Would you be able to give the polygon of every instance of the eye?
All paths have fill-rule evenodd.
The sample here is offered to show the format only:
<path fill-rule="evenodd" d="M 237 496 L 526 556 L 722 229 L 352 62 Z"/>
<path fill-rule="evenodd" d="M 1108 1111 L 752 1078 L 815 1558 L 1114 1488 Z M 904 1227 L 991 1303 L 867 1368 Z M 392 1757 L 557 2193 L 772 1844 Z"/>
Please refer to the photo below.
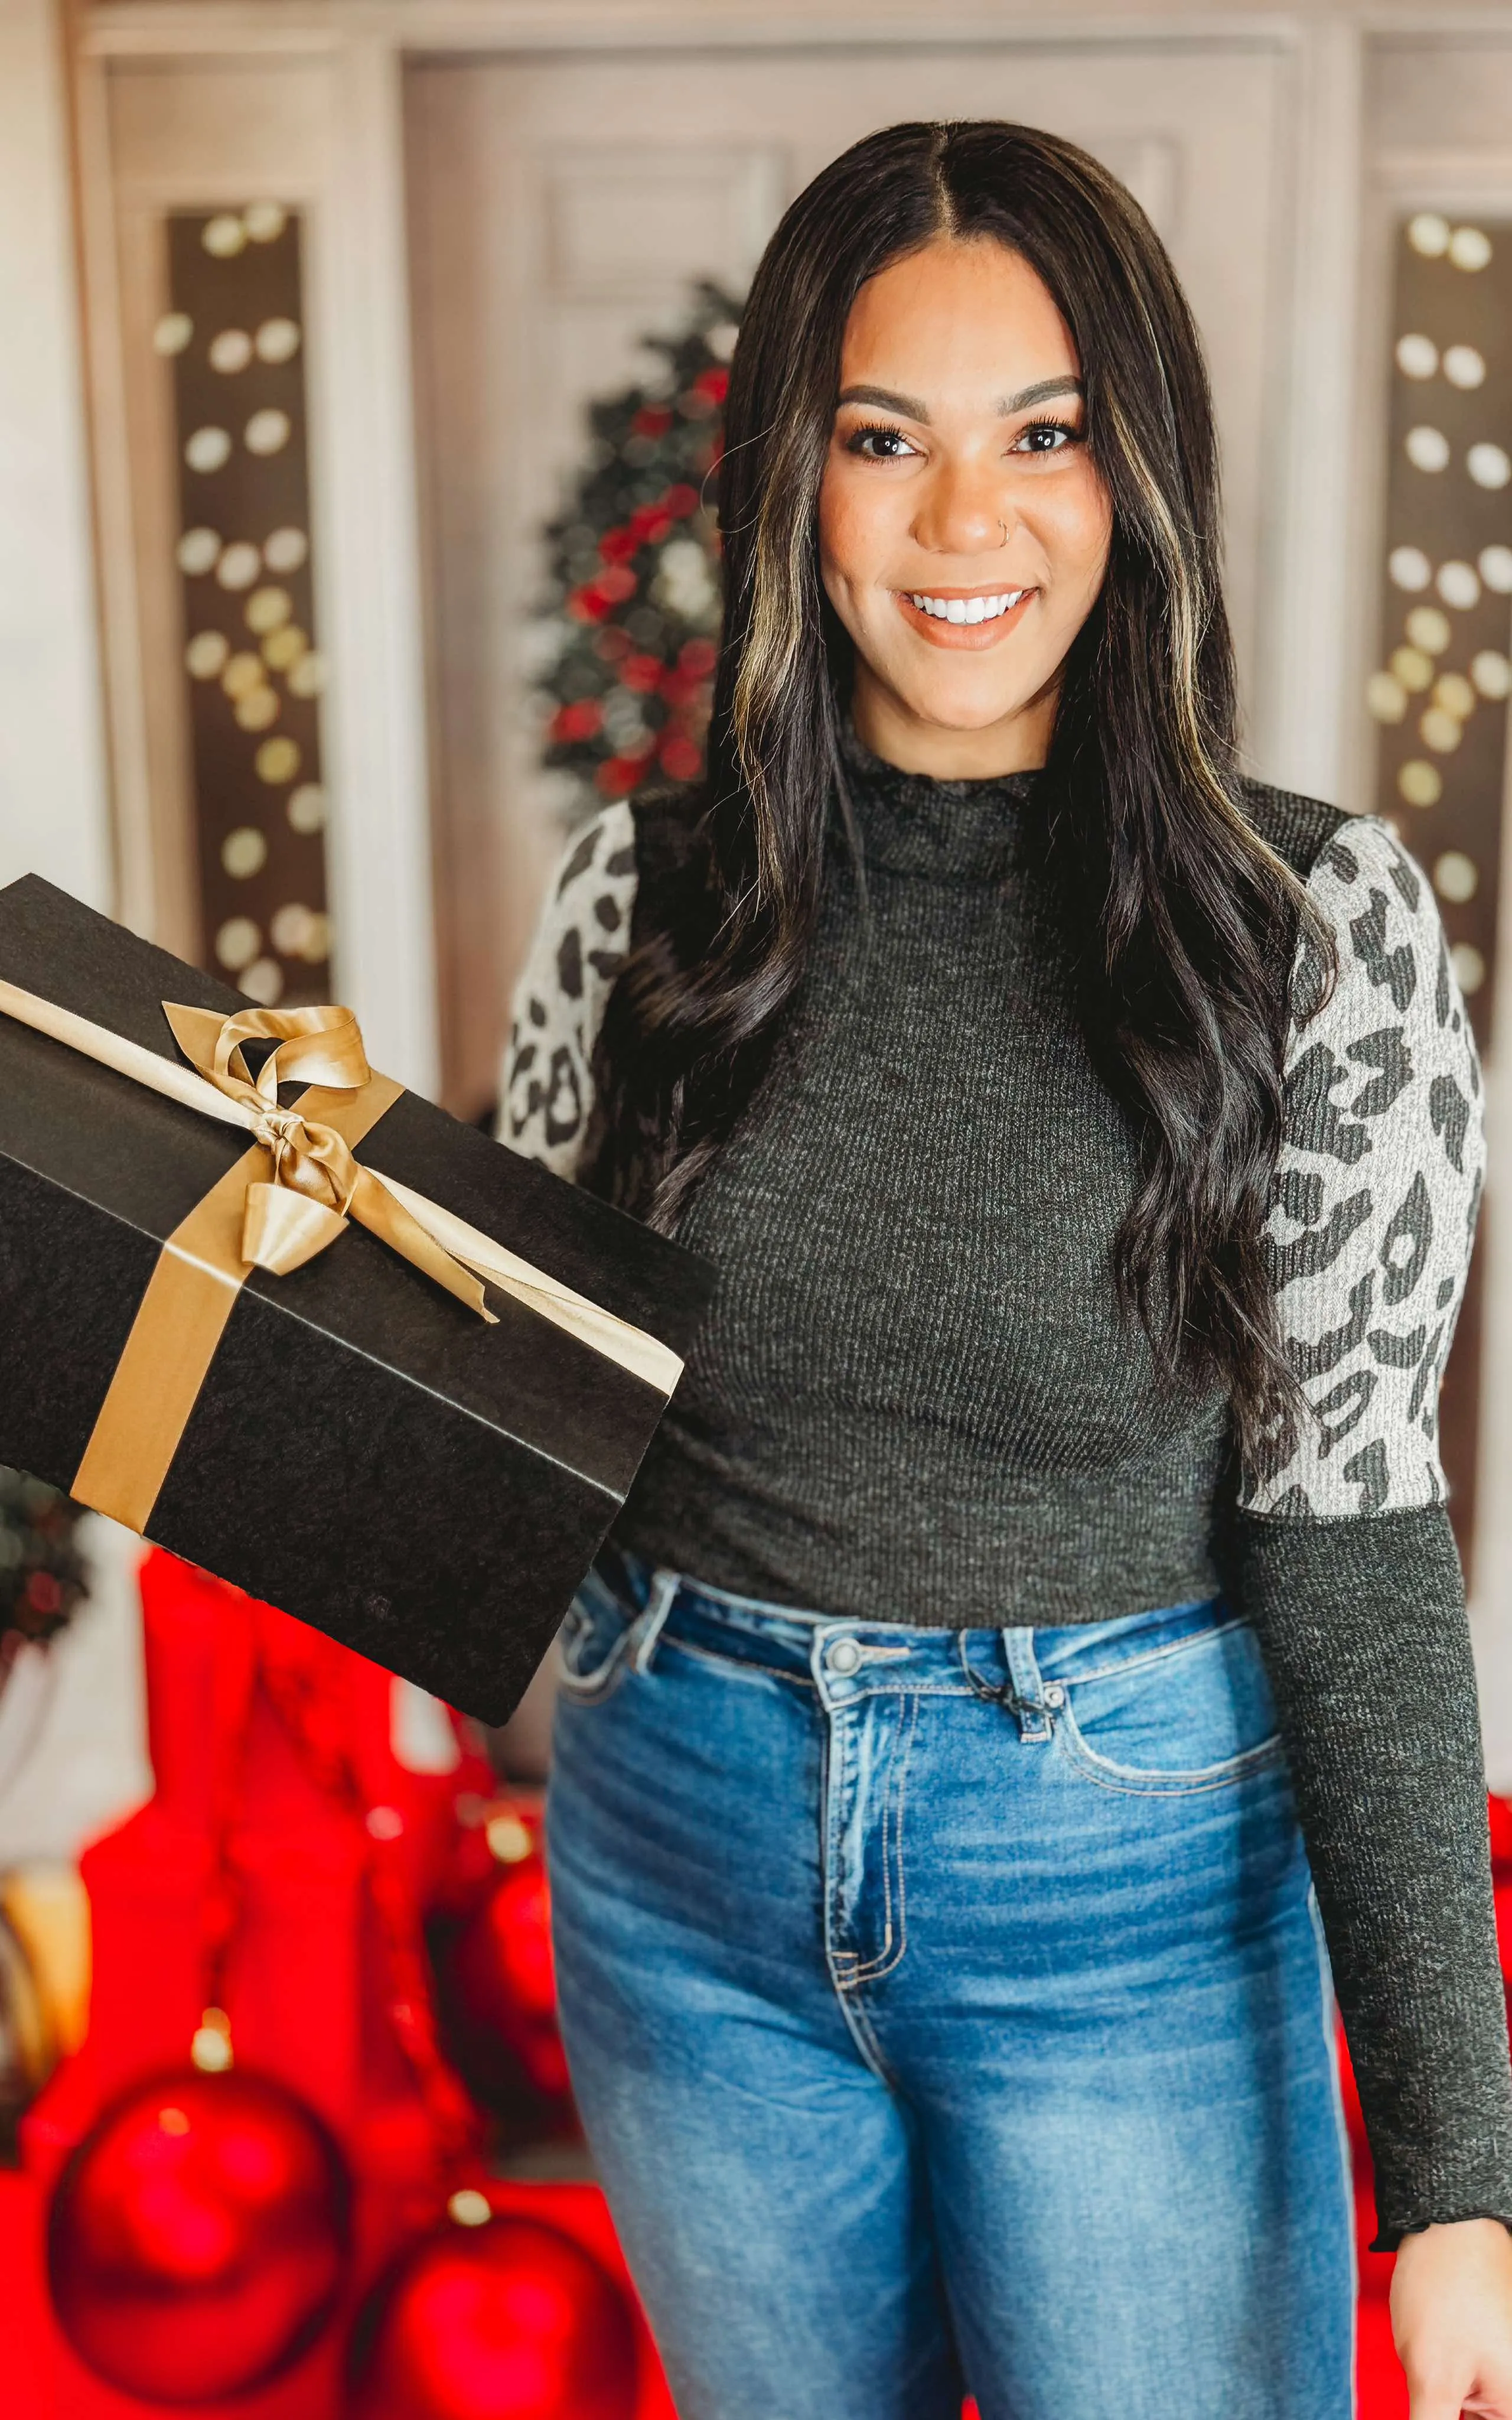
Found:
<path fill-rule="evenodd" d="M 889 426 L 874 425 L 856 428 L 844 440 L 846 452 L 870 460 L 896 460 L 910 458 L 916 451 L 899 428 Z"/>
<path fill-rule="evenodd" d="M 1082 429 L 1073 424 L 1062 421 L 1047 420 L 1028 423 L 1021 431 L 1009 450 L 1017 453 L 1042 455 L 1059 452 L 1082 441 Z"/>

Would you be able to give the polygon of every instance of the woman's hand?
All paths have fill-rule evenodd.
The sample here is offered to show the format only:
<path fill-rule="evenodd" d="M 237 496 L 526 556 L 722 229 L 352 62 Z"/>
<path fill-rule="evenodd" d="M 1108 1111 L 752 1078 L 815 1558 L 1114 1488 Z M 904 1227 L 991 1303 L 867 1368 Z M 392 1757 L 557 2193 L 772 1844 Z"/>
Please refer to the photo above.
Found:
<path fill-rule="evenodd" d="M 1436 2226 L 1404 2238 L 1398 2250 L 1391 2292 L 1391 2311 L 1396 2345 L 1407 2375 L 1411 2396 L 1411 2420 L 1459 2420 L 1462 2412 L 1477 2420 L 1512 2420 L 1512 2234 L 1498 2221 L 1479 2219 Z"/>

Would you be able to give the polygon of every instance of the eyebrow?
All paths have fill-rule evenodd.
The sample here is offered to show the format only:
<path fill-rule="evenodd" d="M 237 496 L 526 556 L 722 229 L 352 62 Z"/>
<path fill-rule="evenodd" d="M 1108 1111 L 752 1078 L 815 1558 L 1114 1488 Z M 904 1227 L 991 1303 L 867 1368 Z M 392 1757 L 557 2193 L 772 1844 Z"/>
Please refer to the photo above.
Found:
<path fill-rule="evenodd" d="M 838 398 L 838 405 L 858 404 L 888 411 L 928 426 L 931 421 L 927 406 L 921 399 L 877 386 L 859 384 L 843 389 Z M 1009 417 L 1038 403 L 1063 395 L 1084 396 L 1083 380 L 1067 373 L 1037 382 L 999 400 L 996 410 L 999 416 Z"/>

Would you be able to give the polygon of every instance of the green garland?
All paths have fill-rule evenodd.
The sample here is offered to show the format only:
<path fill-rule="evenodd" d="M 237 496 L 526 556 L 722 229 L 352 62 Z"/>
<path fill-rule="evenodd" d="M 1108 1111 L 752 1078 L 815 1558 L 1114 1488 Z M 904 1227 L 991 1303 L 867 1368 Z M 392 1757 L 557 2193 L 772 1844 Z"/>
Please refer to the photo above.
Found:
<path fill-rule="evenodd" d="M 644 340 L 666 363 L 663 377 L 592 404 L 588 461 L 569 506 L 547 530 L 550 580 L 538 641 L 550 667 L 539 683 L 549 709 L 544 757 L 547 766 L 574 777 L 580 812 L 628 794 L 651 777 L 690 782 L 701 774 L 721 611 L 717 541 L 708 484 L 721 442 L 720 416 L 740 306 L 713 285 L 700 284 L 690 314 L 677 334 Z"/>
<path fill-rule="evenodd" d="M 12 1468 L 0 1466 L 0 1682 L 8 1668 L 7 1641 L 47 1639 L 63 1627 L 87 1590 L 87 1569 L 75 1543 L 75 1529 L 85 1509 L 54 1488 Z"/>

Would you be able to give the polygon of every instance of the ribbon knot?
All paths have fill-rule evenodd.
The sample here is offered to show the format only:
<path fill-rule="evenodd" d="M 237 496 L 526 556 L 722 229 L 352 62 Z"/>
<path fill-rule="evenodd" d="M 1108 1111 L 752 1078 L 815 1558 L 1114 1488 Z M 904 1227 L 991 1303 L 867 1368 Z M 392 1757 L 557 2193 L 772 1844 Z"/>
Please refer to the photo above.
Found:
<path fill-rule="evenodd" d="M 297 1082 L 351 1096 L 373 1080 L 355 1016 L 344 1006 L 321 1006 L 289 1010 L 248 1009 L 227 1016 L 166 1002 L 163 1010 L 180 1049 L 200 1074 L 243 1109 L 249 1128 L 269 1156 L 268 1176 L 246 1187 L 241 1245 L 243 1261 L 276 1275 L 288 1275 L 330 1247 L 353 1218 L 492 1325 L 480 1278 L 437 1240 L 382 1177 L 362 1166 L 340 1133 L 278 1100 L 280 1085 Z M 247 1056 L 248 1045 L 270 1044 L 255 1074 Z"/>
<path fill-rule="evenodd" d="M 358 1166 L 346 1140 L 323 1124 L 308 1124 L 295 1109 L 269 1112 L 255 1120 L 251 1131 L 273 1157 L 273 1183 L 346 1214 L 357 1184 Z"/>

